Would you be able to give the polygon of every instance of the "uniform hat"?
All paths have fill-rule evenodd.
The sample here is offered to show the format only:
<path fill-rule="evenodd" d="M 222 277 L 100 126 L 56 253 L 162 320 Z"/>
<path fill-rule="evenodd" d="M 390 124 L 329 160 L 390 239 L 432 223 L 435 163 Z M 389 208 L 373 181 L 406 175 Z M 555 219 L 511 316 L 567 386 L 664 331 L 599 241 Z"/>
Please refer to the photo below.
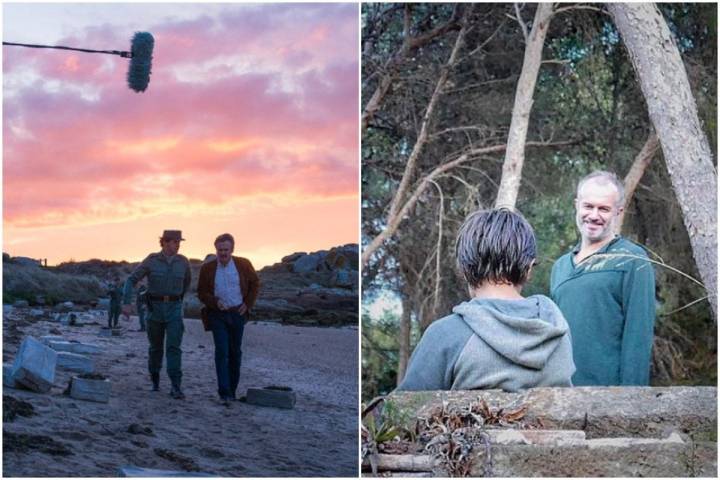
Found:
<path fill-rule="evenodd" d="M 161 239 L 166 240 L 174 240 L 183 241 L 186 239 L 182 238 L 182 234 L 180 230 L 164 230 Z"/>

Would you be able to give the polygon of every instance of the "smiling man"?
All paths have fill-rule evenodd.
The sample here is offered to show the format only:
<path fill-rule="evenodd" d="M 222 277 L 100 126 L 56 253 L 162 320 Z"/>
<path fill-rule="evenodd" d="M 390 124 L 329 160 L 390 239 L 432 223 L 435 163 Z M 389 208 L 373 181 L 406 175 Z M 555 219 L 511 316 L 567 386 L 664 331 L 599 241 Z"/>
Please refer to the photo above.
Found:
<path fill-rule="evenodd" d="M 624 205 L 624 187 L 615 174 L 597 170 L 579 181 L 575 200 L 576 222 L 581 238 L 580 243 L 554 263 L 551 276 L 551 295 L 564 315 L 570 327 L 574 360 L 577 369 L 572 381 L 574 385 L 648 385 L 655 316 L 655 281 L 653 268 L 643 247 L 615 234 L 615 226 Z"/>

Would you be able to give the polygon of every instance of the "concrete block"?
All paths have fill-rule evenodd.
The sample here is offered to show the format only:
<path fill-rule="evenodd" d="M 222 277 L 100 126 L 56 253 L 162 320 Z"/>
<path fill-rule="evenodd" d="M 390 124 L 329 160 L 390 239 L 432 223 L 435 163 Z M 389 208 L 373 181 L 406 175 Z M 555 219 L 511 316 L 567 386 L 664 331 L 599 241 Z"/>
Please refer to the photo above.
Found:
<path fill-rule="evenodd" d="M 54 342 L 65 341 L 64 337 L 59 335 L 48 335 L 40 337 L 40 341 L 44 344 L 48 346 L 49 346 L 50 342 Z"/>
<path fill-rule="evenodd" d="M 266 406 L 280 408 L 291 409 L 295 406 L 296 398 L 295 393 L 288 387 L 267 387 L 263 388 L 249 388 L 246 395 L 247 403 L 262 406 Z"/>
<path fill-rule="evenodd" d="M 111 390 L 111 382 L 107 379 L 96 379 L 84 378 L 81 376 L 74 376 L 71 381 L 71 385 L 70 396 L 77 399 L 104 403 L 108 403 L 109 401 Z"/>
<path fill-rule="evenodd" d="M 104 337 L 108 337 L 112 336 L 112 331 L 111 329 L 106 327 L 101 327 L 98 333 L 99 336 Z"/>
<path fill-rule="evenodd" d="M 690 447 L 675 433 L 664 439 L 642 438 L 608 438 L 589 440 L 581 444 L 558 447 L 539 445 L 526 446 L 522 445 L 500 446 L 492 446 L 492 476 L 507 477 L 556 477 L 560 476 L 583 477 L 685 477 L 689 475 L 687 457 Z M 470 474 L 477 476 L 485 474 L 483 458 L 478 458 Z"/>
<path fill-rule="evenodd" d="M 57 341 L 51 341 L 49 345 L 51 348 L 57 351 L 62 351 L 81 354 L 93 354 L 101 352 L 101 348 L 96 345 L 77 342 Z"/>
<path fill-rule="evenodd" d="M 689 432 L 717 432 L 717 387 L 576 387 L 571 388 L 536 388 L 514 393 L 503 392 L 499 390 L 462 391 L 393 392 L 388 398 L 400 412 L 402 418 L 412 419 L 425 416 L 445 402 L 460 406 L 474 404 L 481 398 L 492 408 L 526 405 L 528 409 L 523 421 L 531 423 L 541 419 L 545 429 L 583 429 L 589 438 L 638 436 L 643 437 L 659 437 L 669 430 Z"/>
<path fill-rule="evenodd" d="M 215 477 L 216 475 L 200 472 L 175 471 L 152 469 L 139 467 L 131 465 L 126 465 L 118 468 L 118 476 L 121 477 Z"/>
<path fill-rule="evenodd" d="M 123 335 L 124 331 L 124 329 L 120 328 L 113 328 L 111 331 L 111 335 L 115 337 L 118 337 Z"/>
<path fill-rule="evenodd" d="M 12 369 L 12 376 L 14 380 L 23 386 L 36 392 L 45 393 L 49 391 L 53 385 L 55 376 L 55 370 L 57 359 L 57 353 L 43 344 L 32 336 L 29 336 L 24 339 L 16 356 Z"/>
<path fill-rule="evenodd" d="M 477 443 L 473 449 L 470 476 L 517 477 L 629 477 L 642 476 L 665 477 L 670 476 L 685 477 L 693 473 L 687 461 L 690 445 L 684 442 L 676 432 L 664 439 L 646 438 L 607 438 L 581 441 L 577 432 L 568 432 L 572 441 L 562 444 L 548 444 L 496 443 L 508 430 L 497 431 L 487 430 L 490 440 L 492 462 L 485 462 L 485 448 Z M 427 455 L 393 455 L 381 454 L 376 457 L 377 469 L 384 472 L 432 472 L 434 476 L 448 476 L 450 472 L 446 471 L 440 459 Z M 363 462 L 363 470 L 370 471 L 370 461 L 366 458 Z M 567 432 L 558 431 L 557 434 L 562 435 Z"/>
<path fill-rule="evenodd" d="M 3 367 L 3 386 L 9 388 L 20 388 L 19 384 L 16 382 L 12 376 L 12 365 L 5 364 Z"/>
<path fill-rule="evenodd" d="M 67 352 L 57 352 L 57 366 L 70 371 L 82 373 L 94 373 L 94 362 L 90 357 L 83 355 Z"/>

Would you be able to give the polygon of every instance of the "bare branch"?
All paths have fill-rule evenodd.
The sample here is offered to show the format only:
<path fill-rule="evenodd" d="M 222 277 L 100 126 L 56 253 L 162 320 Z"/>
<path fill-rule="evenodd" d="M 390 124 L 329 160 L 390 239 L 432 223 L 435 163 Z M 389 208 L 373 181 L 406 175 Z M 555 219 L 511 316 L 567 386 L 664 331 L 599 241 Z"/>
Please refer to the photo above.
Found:
<path fill-rule="evenodd" d="M 526 44 L 528 41 L 529 34 L 528 33 L 527 27 L 524 22 L 521 16 L 519 5 L 518 3 L 514 3 L 514 7 L 516 15 L 516 17 L 515 18 L 520 25 Z"/>

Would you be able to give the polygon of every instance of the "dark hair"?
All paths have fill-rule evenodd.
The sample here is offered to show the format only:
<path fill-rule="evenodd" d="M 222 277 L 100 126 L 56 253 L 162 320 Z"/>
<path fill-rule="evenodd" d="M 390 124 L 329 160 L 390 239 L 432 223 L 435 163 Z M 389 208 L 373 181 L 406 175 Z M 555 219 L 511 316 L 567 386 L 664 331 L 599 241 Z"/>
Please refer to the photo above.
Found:
<path fill-rule="evenodd" d="M 214 244 L 216 247 L 218 243 L 229 241 L 231 244 L 233 249 L 234 247 L 234 239 L 232 235 L 228 233 L 225 233 L 220 235 L 215 239 Z"/>
<path fill-rule="evenodd" d="M 535 236 L 532 227 L 520 213 L 504 208 L 490 210 L 479 210 L 469 215 L 460 228 L 456 242 L 456 258 L 459 269 L 470 286 L 477 287 L 486 282 L 503 283 L 509 282 L 514 285 L 522 285 L 527 279 L 531 268 L 536 258 L 537 249 Z"/>

